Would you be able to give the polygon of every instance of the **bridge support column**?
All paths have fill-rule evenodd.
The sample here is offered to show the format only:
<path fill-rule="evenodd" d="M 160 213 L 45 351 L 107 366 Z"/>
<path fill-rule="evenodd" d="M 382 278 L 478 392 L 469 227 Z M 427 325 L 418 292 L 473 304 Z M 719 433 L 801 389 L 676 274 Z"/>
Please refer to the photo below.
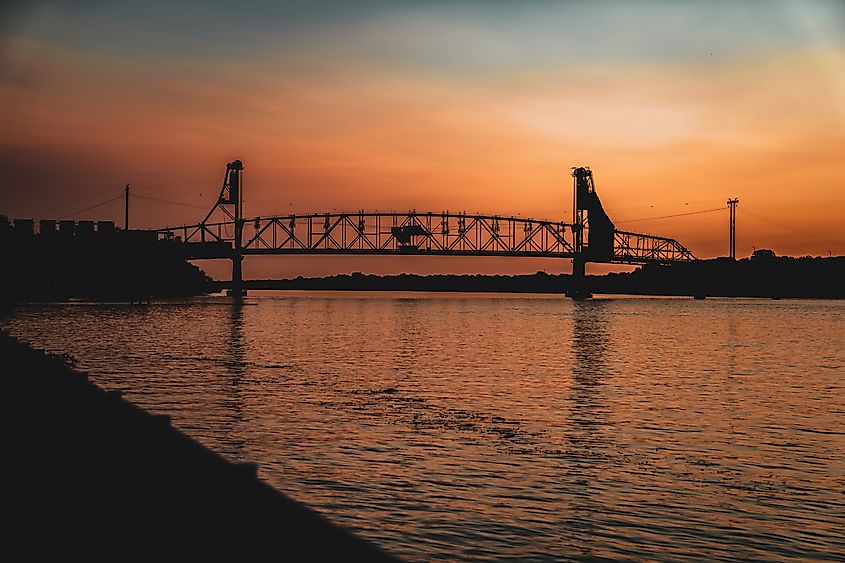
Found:
<path fill-rule="evenodd" d="M 237 254 L 232 257 L 232 280 L 229 294 L 237 300 L 238 300 L 245 296 L 246 292 L 243 287 L 242 262 L 244 257 L 240 254 Z"/>
<path fill-rule="evenodd" d="M 229 192 L 227 202 L 234 205 L 234 250 L 232 260 L 232 286 L 229 294 L 237 301 L 241 300 L 246 294 L 243 285 L 242 265 L 243 259 L 243 189 L 241 177 L 243 165 L 240 159 L 227 164 L 227 177 L 224 187 L 228 186 Z"/>
<path fill-rule="evenodd" d="M 573 260 L 573 266 L 571 278 L 571 284 L 565 295 L 575 300 L 583 300 L 592 297 L 586 286 L 586 281 L 585 268 L 586 262 L 581 255 L 577 255 Z"/>

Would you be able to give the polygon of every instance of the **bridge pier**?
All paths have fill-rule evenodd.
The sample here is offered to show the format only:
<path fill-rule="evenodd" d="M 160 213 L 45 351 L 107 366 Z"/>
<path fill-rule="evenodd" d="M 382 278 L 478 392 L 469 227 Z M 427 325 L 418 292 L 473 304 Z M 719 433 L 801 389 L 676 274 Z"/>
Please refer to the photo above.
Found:
<path fill-rule="evenodd" d="M 242 254 L 237 254 L 232 257 L 232 278 L 231 287 L 228 294 L 236 299 L 240 299 L 246 295 L 246 291 L 243 286 L 242 264 L 243 258 Z"/>
<path fill-rule="evenodd" d="M 566 293 L 566 296 L 575 300 L 584 300 L 593 296 L 588 290 L 586 282 L 585 268 L 586 262 L 582 256 L 578 255 L 573 260 L 573 266 L 571 278 L 570 277 L 571 284 Z"/>
<path fill-rule="evenodd" d="M 242 265 L 243 259 L 243 192 L 241 182 L 241 174 L 244 168 L 240 159 L 227 164 L 227 174 L 220 200 L 220 204 L 230 204 L 234 206 L 234 246 L 232 260 L 232 285 L 230 293 L 236 301 L 242 299 L 246 294 L 243 285 Z M 224 199 L 223 195 L 228 187 L 228 197 Z"/>

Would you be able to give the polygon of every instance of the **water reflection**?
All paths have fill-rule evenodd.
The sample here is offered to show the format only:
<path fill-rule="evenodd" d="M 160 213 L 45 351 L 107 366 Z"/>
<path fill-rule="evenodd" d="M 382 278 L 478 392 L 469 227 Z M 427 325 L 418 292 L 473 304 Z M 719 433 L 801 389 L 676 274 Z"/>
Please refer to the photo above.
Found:
<path fill-rule="evenodd" d="M 738 396 L 741 382 L 737 377 L 739 368 L 737 364 L 737 352 L 741 346 L 737 325 L 737 319 L 734 310 L 728 310 L 725 321 L 728 326 L 724 332 L 725 336 L 723 359 L 725 363 L 723 370 L 724 374 L 723 388 L 720 393 L 722 397 L 723 411 L 722 418 L 730 431 L 725 436 L 726 445 L 737 440 L 736 420 L 740 407 L 740 401 Z"/>
<path fill-rule="evenodd" d="M 223 454 L 234 459 L 240 458 L 245 446 L 244 439 L 239 431 L 245 423 L 243 389 L 244 380 L 247 374 L 247 354 L 244 343 L 244 303 L 233 300 L 229 310 L 228 333 L 224 344 L 226 351 L 226 376 L 222 383 L 222 399 L 220 407 L 220 414 L 224 415 L 223 424 L 224 449 Z"/>
<path fill-rule="evenodd" d="M 591 537 L 600 527 L 602 516 L 606 509 L 599 498 L 598 489 L 602 480 L 602 468 L 607 459 L 606 450 L 608 442 L 605 438 L 603 425 L 607 422 L 607 409 L 602 387 L 611 370 L 605 357 L 609 346 L 607 302 L 601 301 L 573 302 L 572 359 L 572 381 L 568 421 L 563 433 L 567 446 L 567 462 L 563 467 L 571 488 L 567 493 L 570 497 L 570 509 L 564 529 L 576 529 L 580 532 L 574 535 L 572 549 L 586 555 L 593 554 L 593 543 L 584 540 L 584 536 Z"/>
<path fill-rule="evenodd" d="M 606 357 L 609 344 L 608 326 L 609 322 L 608 301 L 575 302 L 573 312 L 572 351 L 573 358 L 572 367 L 573 380 L 572 393 L 573 408 L 572 421 L 579 426 L 587 428 L 601 424 L 605 419 L 605 410 L 601 401 L 601 393 L 596 391 L 610 374 L 611 369 Z"/>
<path fill-rule="evenodd" d="M 229 361 L 227 367 L 229 369 L 230 379 L 233 384 L 239 383 L 243 376 L 246 363 L 246 353 L 244 347 L 244 305 L 241 303 L 233 302 L 229 311 L 229 330 L 227 342 L 227 346 Z"/>
<path fill-rule="evenodd" d="M 415 299 L 404 298 L 395 300 L 395 313 L 394 333 L 397 343 L 395 354 L 397 372 L 403 373 L 412 368 L 417 364 L 419 350 L 419 340 L 425 337 L 425 327 L 419 324 L 419 302 Z"/>
<path fill-rule="evenodd" d="M 845 305 L 838 302 L 759 302 L 628 299 L 563 302 L 558 298 L 335 296 L 320 294 L 250 301 L 238 307 L 223 299 L 196 303 L 164 303 L 133 310 L 87 305 L 34 306 L 15 312 L 13 333 L 52 351 L 72 353 L 100 386 L 126 389 L 128 398 L 151 411 L 171 413 L 177 426 L 228 457 L 261 463 L 262 478 L 397 554 L 413 560 L 540 560 L 559 559 L 636 560 L 648 555 L 675 560 L 706 554 L 718 560 L 820 559 L 843 552 L 842 419 L 845 395 L 841 339 L 830 337 L 845 332 Z"/>

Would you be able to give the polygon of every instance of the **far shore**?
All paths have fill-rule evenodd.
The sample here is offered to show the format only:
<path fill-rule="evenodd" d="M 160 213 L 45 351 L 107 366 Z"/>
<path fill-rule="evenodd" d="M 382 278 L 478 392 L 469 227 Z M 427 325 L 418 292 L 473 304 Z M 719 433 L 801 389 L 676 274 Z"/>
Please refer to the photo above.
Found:
<path fill-rule="evenodd" d="M 675 264 L 671 266 L 648 265 L 631 272 L 587 276 L 587 288 L 594 294 L 661 296 L 716 297 L 845 299 L 845 257 L 803 258 L 765 256 L 750 259 L 735 260 L 726 258 Z M 256 279 L 243 282 L 247 290 L 366 291 L 473 292 L 504 293 L 535 293 L 564 294 L 571 285 L 570 274 L 549 274 L 538 272 L 524 275 L 470 275 L 439 274 L 431 275 L 404 274 L 383 276 L 359 273 L 319 277 L 284 279 Z M 211 283 L 216 291 L 223 291 L 230 285 L 225 281 L 216 281 Z"/>

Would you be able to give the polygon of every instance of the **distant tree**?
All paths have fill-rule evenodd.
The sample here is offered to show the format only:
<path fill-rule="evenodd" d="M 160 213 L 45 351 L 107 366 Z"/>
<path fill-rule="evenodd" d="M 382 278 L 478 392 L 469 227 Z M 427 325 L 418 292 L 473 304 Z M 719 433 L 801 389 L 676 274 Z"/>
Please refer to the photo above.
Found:
<path fill-rule="evenodd" d="M 760 260 L 773 259 L 777 257 L 776 253 L 772 250 L 768 249 L 757 249 L 752 253 L 751 260 Z"/>

